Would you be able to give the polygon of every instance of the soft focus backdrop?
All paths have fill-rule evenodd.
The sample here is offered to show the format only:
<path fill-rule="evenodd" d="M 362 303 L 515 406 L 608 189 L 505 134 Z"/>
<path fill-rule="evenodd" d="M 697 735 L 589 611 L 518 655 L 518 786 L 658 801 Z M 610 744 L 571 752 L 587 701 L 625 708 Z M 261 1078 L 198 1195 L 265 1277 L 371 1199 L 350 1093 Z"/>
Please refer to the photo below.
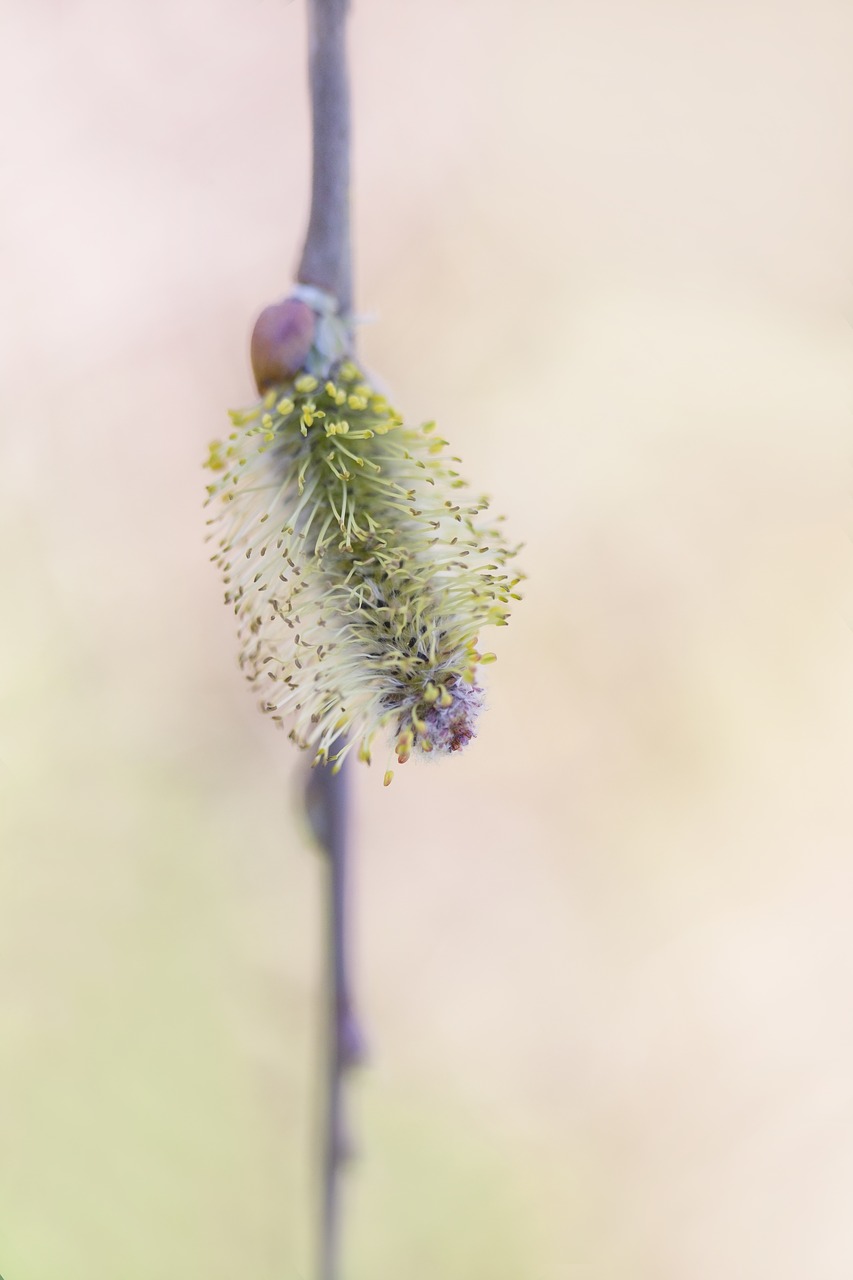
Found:
<path fill-rule="evenodd" d="M 534 0 L 354 0 L 355 224 L 363 354 L 412 418 L 435 417 L 526 548 L 527 594 L 509 630 L 496 633 L 482 736 L 462 759 L 401 770 L 387 792 L 377 768 L 358 772 L 357 972 L 373 1050 L 353 1107 L 364 1154 L 350 1184 L 348 1280 L 846 1280 L 853 1272 L 853 664 L 850 489 L 853 272 L 853 7 L 838 0 Z M 233 627 L 203 541 L 204 447 L 251 392 L 246 345 L 256 310 L 287 292 L 307 213 L 308 133 L 302 0 L 5 0 L 0 17 L 0 104 L 3 113 L 0 308 L 0 1270 L 7 1280 L 308 1280 L 312 1273 L 320 869 L 295 803 L 304 761 L 256 710 L 236 668 Z"/>

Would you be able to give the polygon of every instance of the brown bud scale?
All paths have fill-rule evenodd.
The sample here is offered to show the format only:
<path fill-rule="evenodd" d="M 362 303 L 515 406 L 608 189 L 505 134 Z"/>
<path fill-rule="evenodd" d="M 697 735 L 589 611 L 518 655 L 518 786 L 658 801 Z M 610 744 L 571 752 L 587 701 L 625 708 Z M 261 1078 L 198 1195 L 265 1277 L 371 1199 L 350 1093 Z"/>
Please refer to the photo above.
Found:
<path fill-rule="evenodd" d="M 293 379 L 303 368 L 314 340 L 315 316 L 311 308 L 299 299 L 289 298 L 265 308 L 258 317 L 251 339 L 251 361 L 256 384 L 261 394 L 270 387 Z"/>

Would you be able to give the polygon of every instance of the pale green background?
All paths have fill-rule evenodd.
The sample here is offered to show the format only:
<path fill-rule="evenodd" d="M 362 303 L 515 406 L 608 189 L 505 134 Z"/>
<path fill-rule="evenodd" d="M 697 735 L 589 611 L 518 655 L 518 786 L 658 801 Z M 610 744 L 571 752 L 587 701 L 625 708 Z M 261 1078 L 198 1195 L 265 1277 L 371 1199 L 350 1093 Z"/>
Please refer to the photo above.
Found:
<path fill-rule="evenodd" d="M 434 416 L 527 546 L 528 596 L 496 647 L 481 738 L 463 759 L 402 770 L 387 792 L 376 769 L 358 775 L 357 970 L 374 1059 L 354 1098 L 363 1158 L 351 1181 L 348 1280 L 846 1280 L 853 1272 L 853 1019 L 850 550 L 853 6 L 831 0 L 601 0 L 355 0 L 356 256 L 365 356 L 413 418 Z M 307 167 L 303 4 L 269 0 L 6 0 L 0 16 L 2 163 L 0 318 L 0 1268 L 6 1280 L 305 1280 L 312 1275 L 312 1134 L 317 1104 L 318 865 L 292 803 L 303 761 L 255 710 L 236 669 L 233 627 L 201 538 L 204 446 L 250 392 L 246 342 L 255 310 L 287 290 L 306 215 Z"/>

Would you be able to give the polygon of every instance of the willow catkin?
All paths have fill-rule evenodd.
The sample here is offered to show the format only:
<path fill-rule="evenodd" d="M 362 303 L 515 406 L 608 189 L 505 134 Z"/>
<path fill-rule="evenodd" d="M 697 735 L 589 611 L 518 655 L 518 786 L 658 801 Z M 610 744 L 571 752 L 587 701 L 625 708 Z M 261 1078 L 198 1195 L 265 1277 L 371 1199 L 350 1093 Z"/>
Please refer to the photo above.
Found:
<path fill-rule="evenodd" d="M 274 721 L 290 724 L 290 737 L 321 761 L 340 762 L 353 746 L 368 763 L 376 734 L 389 727 L 400 764 L 414 752 L 458 752 L 473 736 L 483 697 L 476 670 L 495 656 L 478 652 L 478 634 L 484 625 L 505 625 L 519 579 L 507 569 L 517 549 L 507 546 L 498 521 L 486 518 L 487 498 L 471 499 L 443 440 L 434 436 L 434 423 L 411 429 L 352 361 L 344 361 L 324 381 L 307 372 L 266 392 L 259 404 L 231 415 L 234 429 L 226 442 L 212 444 L 206 466 L 215 474 L 208 490 L 215 555 L 239 624 L 242 667 Z"/>

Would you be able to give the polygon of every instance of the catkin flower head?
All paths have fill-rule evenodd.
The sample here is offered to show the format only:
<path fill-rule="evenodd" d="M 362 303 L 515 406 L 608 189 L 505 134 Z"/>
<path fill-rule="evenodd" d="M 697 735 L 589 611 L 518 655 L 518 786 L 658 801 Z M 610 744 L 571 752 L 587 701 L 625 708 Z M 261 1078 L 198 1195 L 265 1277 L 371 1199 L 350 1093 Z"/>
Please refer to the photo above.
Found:
<path fill-rule="evenodd" d="M 487 498 L 472 499 L 433 423 L 411 429 L 351 360 L 342 362 L 325 379 L 306 372 L 266 392 L 259 404 L 232 414 L 233 431 L 225 442 L 211 445 L 207 465 L 214 474 L 207 491 L 215 553 L 241 633 L 241 665 L 274 721 L 291 724 L 290 737 L 321 761 L 340 761 L 353 746 L 367 762 L 377 733 L 389 729 L 401 764 L 414 752 L 448 753 L 459 750 L 473 737 L 483 695 L 477 683 L 477 666 L 494 658 L 478 651 L 478 634 L 485 624 L 505 625 L 519 579 L 507 567 L 517 551 L 506 544 L 498 521 L 486 519 Z"/>

